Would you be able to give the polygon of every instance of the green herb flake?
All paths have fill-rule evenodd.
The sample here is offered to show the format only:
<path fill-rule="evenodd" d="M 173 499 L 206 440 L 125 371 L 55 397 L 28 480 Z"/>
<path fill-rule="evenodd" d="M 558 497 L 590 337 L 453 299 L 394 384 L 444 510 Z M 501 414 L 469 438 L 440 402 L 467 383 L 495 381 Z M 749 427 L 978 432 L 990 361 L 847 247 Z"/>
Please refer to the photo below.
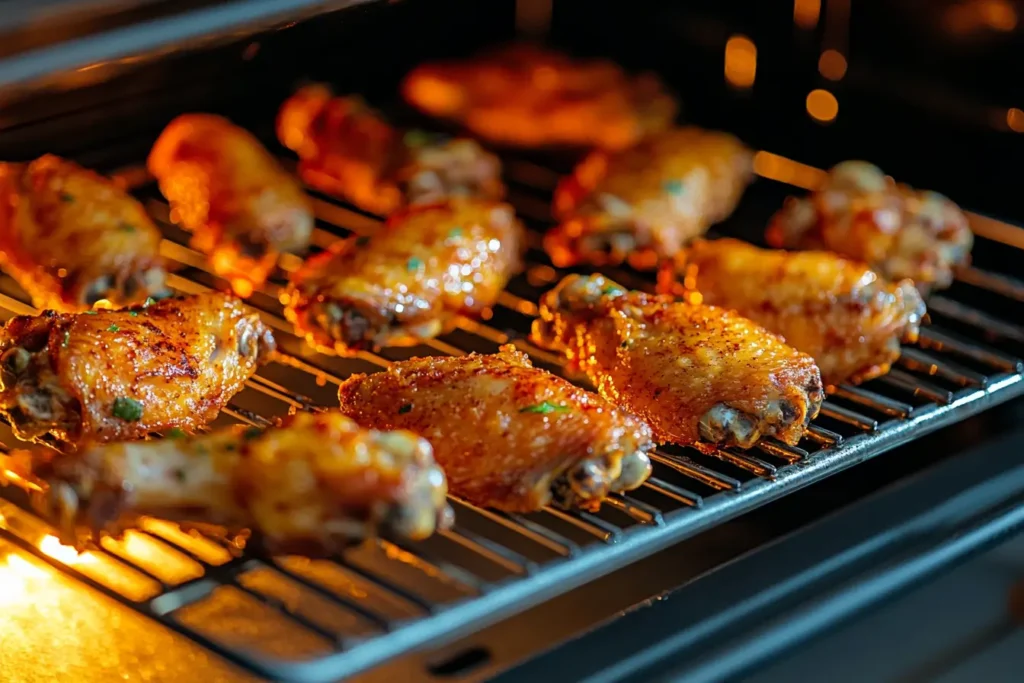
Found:
<path fill-rule="evenodd" d="M 411 272 L 418 270 L 423 267 L 424 263 L 420 258 L 414 256 L 409 259 L 407 263 L 407 270 Z"/>
<path fill-rule="evenodd" d="M 233 452 L 235 451 L 237 447 L 236 445 L 232 443 L 227 443 L 229 444 L 225 444 L 224 449 L 227 452 Z"/>
<path fill-rule="evenodd" d="M 120 331 L 120 327 L 117 325 L 112 323 L 107 329 L 108 332 L 116 332 Z"/>
<path fill-rule="evenodd" d="M 135 422 L 141 420 L 143 413 L 143 407 L 141 402 L 129 397 L 119 397 L 114 400 L 112 411 L 113 416 L 129 422 Z"/>
<path fill-rule="evenodd" d="M 682 193 L 684 189 L 684 185 L 682 181 L 678 180 L 668 180 L 663 185 L 664 191 L 672 195 L 678 195 Z"/>
<path fill-rule="evenodd" d="M 62 192 L 59 196 L 61 201 L 65 203 L 75 203 L 75 197 L 71 194 L 66 192 Z"/>
<path fill-rule="evenodd" d="M 520 409 L 519 413 L 524 413 L 549 414 L 555 412 L 566 412 L 570 411 L 568 406 L 553 404 L 545 400 L 544 402 L 528 406 Z"/>
<path fill-rule="evenodd" d="M 405 414 L 409 413 L 412 409 L 412 404 L 404 404 L 399 408 L 398 413 L 399 414 Z"/>
<path fill-rule="evenodd" d="M 148 296 L 142 306 L 143 308 L 147 308 L 153 304 L 157 303 L 157 299 L 151 296 Z"/>
<path fill-rule="evenodd" d="M 67 348 L 69 344 L 70 334 L 70 330 L 65 330 L 63 337 L 62 347 Z"/>
<path fill-rule="evenodd" d="M 120 222 L 118 226 L 118 230 L 122 232 L 130 233 L 134 233 L 136 229 L 132 224 L 125 222 Z"/>
<path fill-rule="evenodd" d="M 365 247 L 370 241 L 370 237 L 366 236 L 360 236 L 355 241 L 355 247 Z"/>
<path fill-rule="evenodd" d="M 462 237 L 463 231 L 461 227 L 457 226 L 451 229 L 447 234 L 447 238 L 452 240 L 457 239 Z"/>
<path fill-rule="evenodd" d="M 167 432 L 166 438 L 175 440 L 180 439 L 186 438 L 187 436 L 186 432 L 178 427 L 174 427 Z"/>
<path fill-rule="evenodd" d="M 97 315 L 98 313 L 99 312 L 94 310 L 90 310 L 83 313 L 86 315 Z"/>
<path fill-rule="evenodd" d="M 136 317 L 139 315 L 138 311 L 129 311 L 128 314 L 132 317 Z"/>
<path fill-rule="evenodd" d="M 601 294 L 606 296 L 618 294 L 622 292 L 622 289 L 616 285 L 607 285 L 601 290 Z"/>
<path fill-rule="evenodd" d="M 257 427 L 248 427 L 242 434 L 243 439 L 247 441 L 253 440 L 261 435 L 263 430 Z"/>
<path fill-rule="evenodd" d="M 180 484 L 186 480 L 186 473 L 184 469 L 176 469 L 173 471 L 173 475 Z"/>

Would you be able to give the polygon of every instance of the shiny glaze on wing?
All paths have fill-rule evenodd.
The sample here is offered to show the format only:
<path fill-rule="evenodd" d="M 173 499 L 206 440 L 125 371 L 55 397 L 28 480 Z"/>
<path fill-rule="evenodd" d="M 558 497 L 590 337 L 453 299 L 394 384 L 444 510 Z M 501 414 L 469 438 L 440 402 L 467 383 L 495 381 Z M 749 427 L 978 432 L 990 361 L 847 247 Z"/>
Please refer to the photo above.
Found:
<path fill-rule="evenodd" d="M 732 238 L 712 241 L 700 241 L 691 246 L 680 260 L 685 263 L 684 289 L 697 290 L 704 303 L 731 309 L 784 337 L 788 344 L 814 358 L 827 385 L 863 381 L 886 373 L 900 354 L 900 342 L 915 342 L 925 310 L 924 302 L 910 280 L 890 284 L 863 264 L 844 259 L 830 252 L 793 252 L 760 249 Z"/>
<path fill-rule="evenodd" d="M 973 236 L 965 214 L 958 206 L 941 194 L 918 190 L 896 183 L 875 166 L 862 161 L 846 161 L 831 169 L 823 186 L 804 199 L 790 198 L 769 224 L 766 237 L 770 245 L 777 247 L 823 249 L 863 262 L 885 278 L 895 282 L 909 277 L 923 293 L 947 287 L 952 283 L 955 268 L 969 262 Z"/>
<path fill-rule="evenodd" d="M 763 436 L 773 436 L 789 444 L 796 444 L 819 409 L 824 394 L 818 369 L 812 358 L 784 344 L 781 338 L 731 311 L 625 289 L 599 275 L 588 276 L 570 275 L 541 299 L 541 317 L 534 323 L 533 340 L 545 347 L 564 352 L 572 368 L 585 372 L 608 400 L 627 408 L 648 421 L 659 441 L 688 445 L 734 445 L 749 449 Z"/>
<path fill-rule="evenodd" d="M 125 440 L 142 438 L 151 432 L 177 427 L 194 430 L 214 418 L 275 347 L 269 331 L 239 300 L 223 294 L 206 294 L 174 299 L 166 299 L 146 307 L 67 314 L 46 311 L 38 316 L 21 316 L 11 319 L 0 333 L 0 412 L 10 420 L 18 438 L 33 440 L 48 434 L 64 442 Z"/>
<path fill-rule="evenodd" d="M 55 155 L 45 155 L 27 164 L 0 164 L 0 264 L 31 295 L 34 306 L 69 312 L 87 310 L 97 301 L 105 299 L 118 306 L 140 303 L 148 297 L 165 295 L 165 265 L 159 254 L 161 234 L 140 203 L 110 180 Z"/>
<path fill-rule="evenodd" d="M 563 506 L 596 507 L 609 492 L 629 490 L 642 484 L 651 469 L 646 453 L 652 446 L 650 429 L 638 419 L 618 409 L 601 398 L 532 365 L 524 354 L 507 345 L 498 354 L 411 359 L 374 374 L 353 376 L 341 385 L 339 393 L 342 410 L 362 425 L 379 429 L 408 429 L 424 436 L 433 444 L 436 460 L 446 473 L 451 491 L 475 504 L 510 511 L 534 511 L 553 500 Z"/>
<path fill-rule="evenodd" d="M 254 136 L 223 118 L 208 114 L 186 114 L 174 119 L 163 131 L 149 155 L 148 168 L 172 206 L 172 219 L 193 233 L 192 247 L 209 255 L 215 272 L 230 281 L 239 295 L 246 296 L 266 280 L 281 252 L 300 252 L 308 246 L 314 222 L 309 202 L 296 180 L 285 172 Z"/>
<path fill-rule="evenodd" d="M 323 191 L 341 196 L 364 210 L 386 216 L 407 205 L 432 203 L 455 197 L 472 197 L 494 200 L 501 200 L 506 192 L 501 179 L 501 163 L 496 156 L 486 151 L 475 141 L 463 138 L 454 139 L 415 131 L 403 132 L 393 127 L 358 97 L 336 97 L 325 85 L 311 85 L 300 89 L 282 105 L 277 122 L 277 131 L 280 142 L 300 155 L 299 174 L 306 183 Z"/>
<path fill-rule="evenodd" d="M 510 278 L 520 269 L 524 233 L 510 206 L 493 202 L 458 200 L 447 203 L 415 208 L 392 216 L 374 236 L 340 242 L 334 248 L 310 259 L 292 278 L 284 297 L 286 317 L 296 324 L 297 332 L 319 349 L 340 352 L 390 345 L 408 345 L 434 337 L 451 328 L 459 314 L 475 315 L 492 306 Z"/>
<path fill-rule="evenodd" d="M 380 534 L 403 539 L 424 539 L 451 521 L 445 476 L 435 463 L 429 443 L 409 431 L 381 432 L 363 429 L 336 411 L 322 414 L 297 413 L 281 426 L 262 430 L 237 426 L 198 436 L 176 435 L 160 440 L 131 443 L 90 444 L 73 455 L 56 455 L 49 451 L 15 453 L 5 459 L 7 469 L 47 490 L 40 507 L 45 517 L 62 521 L 64 541 L 78 544 L 100 532 L 117 533 L 145 514 L 187 523 L 221 525 L 231 531 L 250 529 L 268 552 L 322 555 L 334 553 L 353 543 Z"/>
<path fill-rule="evenodd" d="M 402 85 L 403 95 L 408 102 L 430 115 L 457 121 L 478 137 L 498 143 L 523 147 L 572 146 L 620 149 L 630 146 L 649 133 L 665 129 L 675 117 L 677 104 L 658 79 L 650 74 L 630 75 L 613 63 L 601 60 L 581 60 L 535 46 L 522 44 L 506 46 L 464 61 L 430 63 L 419 66 L 408 75 Z"/>
<path fill-rule="evenodd" d="M 711 225 L 728 217 L 735 208 L 742 193 L 753 177 L 751 152 L 736 138 L 728 134 L 691 127 L 672 129 L 647 138 L 631 148 L 617 153 L 593 152 L 555 189 L 553 214 L 560 223 L 545 237 L 545 248 L 557 266 L 566 267 L 583 262 L 599 265 L 627 262 L 638 268 L 651 268 L 660 260 L 671 257 L 691 239 L 704 234 Z"/>

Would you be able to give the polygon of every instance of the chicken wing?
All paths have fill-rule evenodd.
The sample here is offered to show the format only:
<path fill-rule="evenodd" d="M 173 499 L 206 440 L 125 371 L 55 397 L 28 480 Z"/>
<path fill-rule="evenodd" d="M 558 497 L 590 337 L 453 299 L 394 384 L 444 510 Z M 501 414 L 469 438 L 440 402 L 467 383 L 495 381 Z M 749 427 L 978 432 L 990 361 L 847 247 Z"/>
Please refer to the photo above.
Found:
<path fill-rule="evenodd" d="M 446 501 L 446 478 L 434 461 L 430 445 L 423 439 L 406 431 L 382 432 L 363 429 L 341 414 L 335 412 L 316 415 L 299 412 L 280 427 L 266 429 L 235 427 L 196 437 L 173 431 L 172 438 L 138 443 L 91 444 L 74 455 L 21 451 L 5 457 L 6 468 L 45 491 L 37 500 L 37 507 L 47 519 L 59 520 L 65 541 L 77 544 L 100 532 L 118 533 L 145 514 L 187 523 L 215 524 L 232 530 L 251 529 L 268 552 L 325 555 L 377 534 L 398 538 L 421 539 L 451 523 L 452 513 Z"/>
<path fill-rule="evenodd" d="M 366 211 L 386 215 L 411 204 L 433 203 L 454 197 L 472 197 L 494 200 L 503 199 L 505 189 L 501 179 L 501 163 L 496 156 L 487 152 L 475 141 L 463 138 L 455 139 L 413 131 L 404 134 L 389 124 L 357 97 L 334 97 L 326 86 L 312 85 L 302 88 L 283 104 L 278 116 L 277 129 L 280 142 L 300 155 L 299 174 L 306 183 L 325 192 L 340 195 Z"/>
<path fill-rule="evenodd" d="M 533 339 L 545 347 L 564 352 L 572 369 L 585 372 L 608 400 L 623 405 L 650 423 L 657 439 L 712 450 L 711 446 L 751 447 L 763 436 L 773 436 L 788 444 L 796 444 L 819 409 L 824 396 L 820 375 L 812 358 L 785 345 L 781 338 L 728 310 L 627 290 L 599 275 L 587 276 L 569 275 L 541 300 L 541 317 L 534 322 Z"/>
<path fill-rule="evenodd" d="M 0 164 L 0 263 L 30 295 L 35 306 L 69 312 L 86 310 L 99 300 L 106 299 L 116 306 L 140 303 L 148 297 L 166 295 L 164 262 L 159 255 L 161 234 L 138 201 L 110 180 L 54 155 L 45 155 L 27 164 Z"/>
<path fill-rule="evenodd" d="M 388 370 L 374 374 L 353 376 L 341 384 L 339 394 L 342 410 L 364 426 L 380 429 L 411 429 L 431 441 L 438 464 L 445 470 L 451 491 L 477 505 L 522 512 L 537 510 L 553 500 L 560 506 L 593 509 L 610 493 L 638 488 L 651 473 L 647 453 L 653 446 L 649 426 L 594 395 L 545 371 L 533 367 L 526 356 L 507 345 L 498 354 L 414 359 L 393 364 Z"/>
<path fill-rule="evenodd" d="M 900 342 L 916 341 L 926 305 L 910 279 L 890 284 L 864 265 L 825 251 L 791 252 L 761 249 L 734 239 L 696 242 L 679 259 L 684 269 L 683 293 L 692 299 L 696 289 L 696 301 L 732 309 L 784 337 L 789 345 L 814 357 L 826 385 L 834 386 L 846 381 L 858 382 L 882 375 L 900 355 Z"/>
<path fill-rule="evenodd" d="M 752 178 L 752 154 L 740 141 L 728 134 L 688 127 L 674 129 L 649 137 L 630 149 L 617 153 L 593 152 L 556 188 L 553 212 L 559 223 L 545 238 L 545 247 L 556 266 L 566 267 L 582 262 L 598 265 L 621 263 L 626 260 L 636 268 L 651 268 L 661 259 L 670 258 L 691 239 L 704 234 L 710 225 L 729 217 Z"/>
<path fill-rule="evenodd" d="M 41 315 L 13 317 L 0 332 L 0 412 L 8 419 L 19 439 L 36 440 L 48 434 L 71 445 L 87 440 L 105 441 L 139 439 L 151 432 L 176 427 L 194 429 L 213 419 L 275 347 L 268 329 L 236 299 L 219 293 L 164 300 L 144 307 L 70 314 L 45 311 Z"/>
<path fill-rule="evenodd" d="M 151 150 L 148 161 L 149 172 L 158 180 L 161 191 L 171 204 L 172 218 L 193 233 L 192 247 L 209 255 L 215 272 L 229 280 L 239 296 L 247 296 L 269 276 L 280 252 L 304 251 L 310 240 L 314 219 L 308 200 L 296 180 L 287 174 L 251 134 L 220 117 L 207 114 L 187 114 L 178 117 L 167 126 Z"/>
<path fill-rule="evenodd" d="M 472 200 L 456 200 L 449 203 L 420 207 L 393 215 L 374 237 L 348 240 L 315 257 L 293 275 L 290 285 L 283 296 L 286 317 L 295 324 L 298 333 L 320 350 L 344 353 L 352 350 L 391 345 L 410 345 L 448 331 L 459 314 L 477 314 L 493 304 L 509 279 L 520 268 L 523 239 L 522 228 L 509 205 Z"/>
<path fill-rule="evenodd" d="M 574 146 L 620 149 L 630 146 L 646 135 L 669 127 L 677 112 L 677 103 L 655 76 L 648 74 L 630 76 L 614 63 L 598 60 L 579 60 L 531 45 L 511 45 L 477 57 L 469 61 L 429 63 L 414 69 L 402 84 L 403 95 L 407 101 L 429 115 L 457 121 L 478 137 L 503 144 L 525 147 Z"/>
<path fill-rule="evenodd" d="M 966 216 L 956 204 L 938 193 L 918 190 L 897 184 L 877 167 L 862 161 L 846 161 L 831 169 L 823 186 L 805 199 L 790 198 L 770 223 L 767 233 L 768 244 L 776 247 L 825 249 L 865 263 L 886 279 L 893 281 L 911 278 L 922 292 L 948 287 L 952 283 L 955 268 L 969 261 L 973 238 Z"/>

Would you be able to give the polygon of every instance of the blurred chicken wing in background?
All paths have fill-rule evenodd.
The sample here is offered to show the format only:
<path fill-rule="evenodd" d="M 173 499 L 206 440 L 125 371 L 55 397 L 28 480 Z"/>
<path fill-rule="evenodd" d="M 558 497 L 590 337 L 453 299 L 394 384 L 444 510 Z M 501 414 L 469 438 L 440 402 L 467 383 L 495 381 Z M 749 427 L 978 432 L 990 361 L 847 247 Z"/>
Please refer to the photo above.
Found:
<path fill-rule="evenodd" d="M 124 306 L 167 295 L 165 265 L 159 254 L 161 234 L 140 203 L 110 180 L 55 155 L 45 155 L 27 164 L 0 164 L 0 264 L 29 293 L 36 307 L 68 312 L 88 310 L 98 301 L 106 300 L 115 306 Z"/>

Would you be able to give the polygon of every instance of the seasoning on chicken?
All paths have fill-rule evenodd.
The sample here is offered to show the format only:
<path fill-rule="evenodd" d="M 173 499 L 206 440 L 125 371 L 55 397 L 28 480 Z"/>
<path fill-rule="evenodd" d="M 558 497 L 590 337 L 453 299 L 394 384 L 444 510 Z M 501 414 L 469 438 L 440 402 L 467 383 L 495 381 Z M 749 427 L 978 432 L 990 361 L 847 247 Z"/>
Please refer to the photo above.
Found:
<path fill-rule="evenodd" d="M 322 191 L 343 197 L 364 210 L 386 216 L 405 206 L 436 202 L 455 197 L 471 197 L 494 200 L 503 199 L 505 191 L 501 178 L 501 162 L 471 139 L 452 138 L 415 131 L 403 132 L 393 127 L 358 97 L 335 97 L 325 85 L 311 85 L 301 89 L 283 104 L 277 120 L 278 137 L 283 144 L 297 153 L 300 158 L 298 174 L 308 184 Z"/>
<path fill-rule="evenodd" d="M 298 252 L 307 248 L 315 221 L 308 200 L 295 179 L 287 174 L 251 134 L 220 117 L 207 114 L 187 114 L 178 117 L 167 126 L 153 147 L 148 160 L 149 171 L 158 180 L 161 191 L 171 204 L 171 218 L 193 233 L 191 243 L 194 248 L 209 255 L 215 273 L 229 280 L 239 296 L 247 296 L 266 280 L 281 252 Z"/>
<path fill-rule="evenodd" d="M 607 61 L 574 59 L 562 54 L 534 46 L 522 44 L 507 46 L 467 61 L 428 63 L 413 70 L 402 84 L 403 95 L 408 102 L 429 115 L 456 121 L 477 136 L 497 143 L 523 147 L 565 146 L 621 149 L 632 145 L 647 134 L 668 128 L 677 113 L 677 103 L 652 74 L 629 75 L 619 66 Z"/>
<path fill-rule="evenodd" d="M 637 488 L 648 478 L 651 468 L 647 453 L 653 446 L 649 426 L 595 395 L 545 371 L 533 367 L 526 356 L 507 345 L 498 354 L 422 358 L 396 363 L 381 373 L 352 376 L 339 389 L 342 411 L 364 426 L 380 429 L 410 429 L 431 441 L 438 464 L 445 470 L 451 492 L 477 505 L 518 512 L 535 511 L 553 501 L 559 506 L 596 509 L 608 494 Z"/>
<path fill-rule="evenodd" d="M 947 287 L 952 283 L 955 268 L 968 263 L 973 242 L 973 236 L 966 216 L 958 206 L 942 195 L 931 191 L 919 191 L 895 182 L 874 165 L 860 161 L 846 161 L 831 169 L 823 185 L 805 199 L 790 198 L 772 220 L 767 231 L 767 240 L 772 247 L 824 249 L 865 263 L 880 275 L 892 282 L 910 278 L 923 293 Z"/>
<path fill-rule="evenodd" d="M 238 300 L 220 293 L 164 300 L 142 307 L 71 314 L 46 311 L 39 315 L 13 317 L 0 332 L 0 413 L 8 419 L 18 439 L 37 440 L 48 434 L 71 445 L 87 440 L 101 441 L 139 439 L 152 432 L 175 428 L 194 429 L 213 419 L 275 347 L 269 330 Z"/>
<path fill-rule="evenodd" d="M 617 153 L 594 151 L 555 190 L 553 214 L 560 224 L 551 230 L 545 238 L 545 248 L 556 266 L 565 267 L 584 262 L 596 265 L 616 264 L 627 261 L 636 268 L 651 268 L 661 260 L 670 258 L 690 240 L 704 234 L 711 225 L 728 217 L 734 210 L 742 193 L 752 177 L 752 154 L 736 137 L 723 133 L 686 127 L 673 129 L 650 137 L 631 148 Z"/>
<path fill-rule="evenodd" d="M 788 444 L 796 444 L 819 409 L 824 396 L 820 375 L 812 358 L 784 344 L 781 338 L 731 311 L 625 289 L 599 275 L 587 276 L 569 275 L 541 300 L 541 317 L 534 322 L 533 339 L 545 347 L 564 352 L 572 369 L 585 372 L 609 401 L 624 406 L 649 422 L 658 441 L 697 446 L 712 453 L 714 446 L 752 447 L 762 437 L 773 436 Z"/>
<path fill-rule="evenodd" d="M 0 264 L 30 295 L 35 306 L 69 312 L 88 310 L 96 302 L 104 299 L 116 306 L 140 303 L 150 296 L 159 297 L 167 295 L 165 265 L 159 254 L 161 234 L 138 201 L 110 180 L 69 161 L 47 154 L 27 164 L 0 163 Z"/>
<path fill-rule="evenodd" d="M 890 284 L 864 265 L 827 252 L 794 252 L 761 249 L 737 240 L 721 239 L 694 243 L 680 259 L 685 275 L 681 288 L 675 282 L 672 291 L 704 303 L 731 309 L 785 338 L 787 344 L 814 357 L 826 385 L 835 386 L 845 381 L 858 382 L 885 374 L 900 354 L 900 342 L 915 342 L 926 310 L 923 300 L 910 279 Z"/>
<path fill-rule="evenodd" d="M 524 231 L 510 206 L 498 203 L 466 200 L 415 208 L 392 216 L 372 238 L 350 239 L 309 260 L 293 277 L 283 297 L 286 317 L 295 324 L 297 332 L 320 350 L 342 352 L 391 345 L 409 345 L 434 337 L 452 328 L 459 314 L 478 314 L 493 305 L 506 283 L 520 268 Z"/>
<path fill-rule="evenodd" d="M 446 501 L 447 483 L 427 441 L 407 431 L 381 432 L 363 429 L 338 412 L 317 414 L 298 413 L 281 426 L 262 430 L 238 426 L 195 437 L 176 430 L 168 439 L 134 443 L 90 444 L 74 455 L 21 451 L 5 457 L 6 468 L 45 491 L 36 505 L 46 518 L 58 521 L 65 541 L 78 545 L 101 532 L 117 534 L 145 514 L 187 523 L 218 525 L 234 531 L 250 529 L 268 552 L 326 556 L 374 535 L 413 540 L 423 539 L 452 522 L 452 512 Z"/>

